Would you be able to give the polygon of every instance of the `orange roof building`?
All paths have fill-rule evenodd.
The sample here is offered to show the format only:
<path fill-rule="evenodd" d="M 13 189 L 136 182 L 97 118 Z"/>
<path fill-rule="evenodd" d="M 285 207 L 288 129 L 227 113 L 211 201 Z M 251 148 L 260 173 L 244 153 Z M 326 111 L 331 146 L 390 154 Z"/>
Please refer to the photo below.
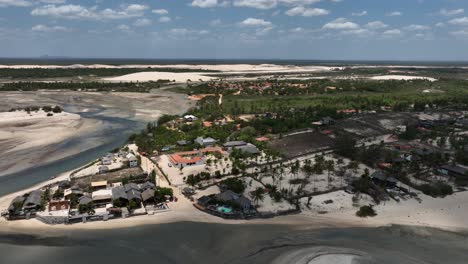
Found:
<path fill-rule="evenodd" d="M 208 128 L 213 126 L 213 122 L 208 121 L 204 121 L 203 123 L 203 127 Z"/>
<path fill-rule="evenodd" d="M 169 156 L 169 160 L 172 164 L 172 165 L 176 167 L 181 168 L 188 166 L 203 165 L 205 162 L 204 154 L 205 155 L 209 153 L 217 152 L 225 156 L 226 152 L 219 147 L 208 147 L 210 148 L 205 148 L 198 150 L 182 152 L 175 153 Z"/>

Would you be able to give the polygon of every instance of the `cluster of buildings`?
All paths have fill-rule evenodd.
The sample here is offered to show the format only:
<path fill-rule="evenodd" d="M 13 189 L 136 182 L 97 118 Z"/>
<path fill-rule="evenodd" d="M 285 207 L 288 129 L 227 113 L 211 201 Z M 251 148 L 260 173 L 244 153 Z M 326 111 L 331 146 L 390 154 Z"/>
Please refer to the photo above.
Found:
<path fill-rule="evenodd" d="M 125 217 L 150 213 L 162 209 L 168 209 L 166 204 L 157 204 L 154 198 L 156 187 L 152 182 L 147 181 L 141 184 L 131 183 L 122 184 L 121 182 L 113 183 L 109 183 L 105 181 L 92 182 L 89 186 L 82 188 L 77 185 L 70 186 L 70 181 L 63 181 L 54 185 L 41 189 L 35 190 L 23 196 L 19 196 L 13 199 L 8 209 L 8 219 L 12 220 L 19 219 L 28 219 L 34 217 L 39 220 L 49 224 L 56 224 L 82 222 L 93 220 L 106 220 L 118 217 Z"/>
<path fill-rule="evenodd" d="M 123 167 L 127 167 L 131 168 L 138 167 L 139 163 L 137 157 L 132 153 L 121 150 L 117 153 L 109 153 L 105 156 L 101 158 L 99 164 L 98 169 L 98 173 L 102 174 L 103 173 L 109 172 L 111 170 L 115 169 L 116 165 L 118 170 L 119 169 Z"/>

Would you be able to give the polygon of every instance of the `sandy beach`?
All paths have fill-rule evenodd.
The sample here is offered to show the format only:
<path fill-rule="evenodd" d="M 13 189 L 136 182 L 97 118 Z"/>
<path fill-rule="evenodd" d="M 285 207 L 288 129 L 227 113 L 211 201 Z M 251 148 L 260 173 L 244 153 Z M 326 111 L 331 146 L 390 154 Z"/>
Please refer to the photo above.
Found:
<path fill-rule="evenodd" d="M 414 199 L 400 202 L 391 201 L 376 205 L 375 209 L 378 215 L 372 218 L 360 218 L 355 215 L 357 208 L 352 203 L 352 195 L 339 191 L 313 197 L 310 210 L 304 207 L 301 214 L 277 217 L 270 219 L 240 220 L 227 220 L 207 214 L 195 208 L 192 203 L 176 190 L 175 195 L 179 197 L 178 202 L 170 203 L 170 211 L 156 214 L 104 221 L 81 223 L 70 225 L 47 225 L 35 219 L 28 220 L 8 221 L 2 218 L 0 220 L 0 231 L 9 232 L 29 232 L 40 233 L 53 231 L 82 230 L 106 230 L 110 229 L 181 222 L 193 222 L 240 225 L 241 224 L 262 225 L 266 224 L 273 225 L 304 226 L 313 229 L 326 228 L 365 227 L 378 227 L 396 224 L 437 228 L 452 231 L 466 231 L 466 220 L 468 216 L 468 192 L 462 192 L 443 198 L 432 198 L 419 192 L 420 202 Z M 19 192 L 8 195 L 0 198 L 0 211 L 6 210 L 13 198 L 53 182 L 68 179 L 70 172 L 66 172 L 54 179 Z M 327 205 L 323 204 L 324 200 L 333 200 L 333 204 Z"/>

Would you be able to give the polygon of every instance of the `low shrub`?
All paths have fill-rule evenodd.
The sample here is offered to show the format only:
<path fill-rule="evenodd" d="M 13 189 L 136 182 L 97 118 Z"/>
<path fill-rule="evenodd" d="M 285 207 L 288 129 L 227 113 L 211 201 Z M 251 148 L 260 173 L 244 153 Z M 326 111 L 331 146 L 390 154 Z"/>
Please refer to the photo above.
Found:
<path fill-rule="evenodd" d="M 373 206 L 371 205 L 365 205 L 367 206 L 362 206 L 356 213 L 357 216 L 362 217 L 373 217 L 377 215 L 377 214 L 373 208 Z"/>

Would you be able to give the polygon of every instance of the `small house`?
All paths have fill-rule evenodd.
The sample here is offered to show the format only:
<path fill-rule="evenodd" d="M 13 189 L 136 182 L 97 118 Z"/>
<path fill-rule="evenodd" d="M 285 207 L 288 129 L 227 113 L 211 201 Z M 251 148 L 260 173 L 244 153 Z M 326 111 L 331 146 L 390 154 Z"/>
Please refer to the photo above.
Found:
<path fill-rule="evenodd" d="M 206 207 L 212 199 L 210 196 L 204 196 L 200 197 L 198 200 L 197 198 L 197 203 L 202 206 Z"/>
<path fill-rule="evenodd" d="M 137 204 L 141 203 L 142 199 L 141 196 L 141 192 L 134 189 L 130 189 L 130 190 L 126 192 L 128 199 L 130 202 L 131 200 L 137 203 Z"/>
<path fill-rule="evenodd" d="M 125 192 L 129 192 L 131 190 L 141 191 L 140 186 L 137 185 L 139 184 L 133 183 L 128 183 L 124 185 L 124 188 Z"/>
<path fill-rule="evenodd" d="M 183 146 L 187 146 L 191 144 L 191 142 L 186 140 L 182 140 L 175 142 L 178 144 L 176 145 Z"/>
<path fill-rule="evenodd" d="M 370 176 L 371 180 L 377 185 L 382 186 L 388 188 L 393 188 L 397 186 L 398 181 L 396 178 L 389 176 L 385 175 L 385 174 L 383 171 L 379 170 L 377 170 Z"/>
<path fill-rule="evenodd" d="M 235 149 L 239 150 L 243 153 L 246 154 L 255 155 L 260 154 L 260 150 L 254 145 L 250 143 L 247 144 L 243 146 L 235 147 Z"/>
<path fill-rule="evenodd" d="M 112 158 L 106 156 L 106 157 L 101 158 L 101 165 L 111 165 L 112 163 Z"/>
<path fill-rule="evenodd" d="M 8 208 L 8 212 L 10 215 L 14 215 L 19 213 L 21 210 L 26 199 L 24 196 L 16 196 L 11 202 L 9 207 Z"/>
<path fill-rule="evenodd" d="M 94 203 L 103 204 L 110 203 L 112 200 L 112 190 L 104 189 L 105 190 L 101 189 L 102 190 L 98 190 L 92 193 L 92 200 Z"/>
<path fill-rule="evenodd" d="M 190 122 L 196 121 L 198 118 L 193 115 L 185 115 L 184 118 L 185 121 Z"/>
<path fill-rule="evenodd" d="M 231 141 L 224 143 L 223 146 L 224 147 L 228 149 L 236 147 L 243 146 L 247 145 L 247 143 L 243 141 Z"/>
<path fill-rule="evenodd" d="M 109 172 L 109 167 L 107 166 L 101 166 L 98 168 L 99 174 L 101 174 Z"/>
<path fill-rule="evenodd" d="M 80 197 L 78 201 L 79 201 L 79 205 L 88 205 L 92 203 L 93 201 L 91 197 L 87 195 L 83 195 L 85 196 Z"/>
<path fill-rule="evenodd" d="M 464 168 L 465 167 L 456 166 L 444 165 L 439 168 L 438 172 L 443 175 L 447 175 L 455 177 L 463 177 L 468 176 L 468 169 Z"/>
<path fill-rule="evenodd" d="M 141 193 L 142 202 L 146 205 L 147 204 L 154 204 L 155 200 L 154 201 L 154 196 L 155 190 L 153 189 L 147 189 Z"/>
<path fill-rule="evenodd" d="M 64 190 L 64 196 L 65 198 L 69 198 L 71 195 L 75 195 L 78 196 L 78 197 L 83 195 L 83 192 L 79 187 L 75 186 L 71 186 L 73 187 Z"/>
<path fill-rule="evenodd" d="M 126 158 L 128 161 L 128 166 L 131 167 L 138 167 L 138 160 L 134 154 L 130 153 L 128 154 L 127 154 Z"/>
<path fill-rule="evenodd" d="M 199 137 L 194 141 L 197 143 L 202 146 L 211 146 L 215 145 L 218 141 L 210 137 L 205 138 L 201 137 Z"/>
<path fill-rule="evenodd" d="M 119 186 L 112 189 L 112 200 L 113 202 L 117 200 L 120 204 L 124 206 L 128 204 L 128 199 L 127 195 L 123 186 Z"/>
<path fill-rule="evenodd" d="M 37 210 L 41 207 L 42 201 L 43 192 L 40 190 L 33 190 L 26 199 L 23 205 L 23 209 L 26 210 L 30 211 L 31 210 Z"/>
<path fill-rule="evenodd" d="M 140 190 L 144 191 L 148 189 L 155 189 L 155 184 L 151 182 L 147 181 L 145 183 L 141 184 L 140 185 Z"/>
<path fill-rule="evenodd" d="M 106 181 L 99 181 L 95 182 L 91 182 L 91 188 L 94 190 L 106 189 L 107 187 L 108 182 Z"/>

